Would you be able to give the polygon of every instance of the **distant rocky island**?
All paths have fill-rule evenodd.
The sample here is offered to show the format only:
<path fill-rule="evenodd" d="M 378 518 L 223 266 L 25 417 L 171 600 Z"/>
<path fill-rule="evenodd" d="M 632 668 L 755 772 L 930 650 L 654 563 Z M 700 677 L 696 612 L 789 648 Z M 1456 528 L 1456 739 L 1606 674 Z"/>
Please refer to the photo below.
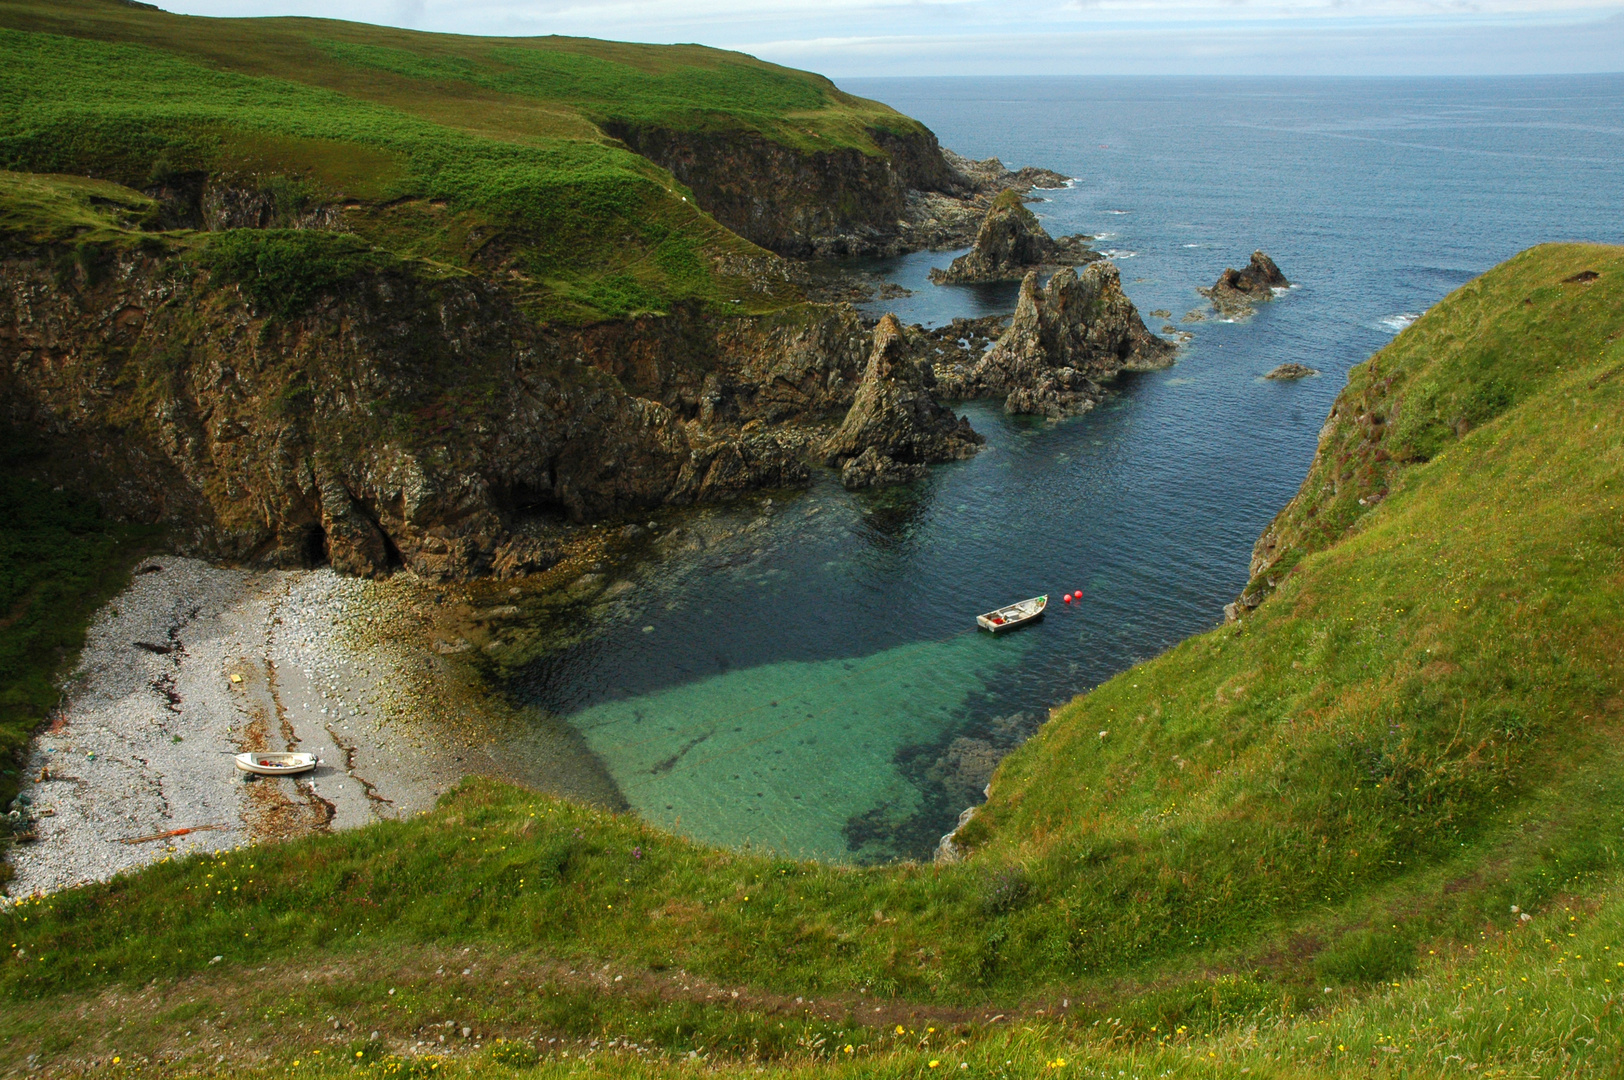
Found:
<path fill-rule="evenodd" d="M 1249 264 L 1243 269 L 1226 268 L 1212 287 L 1197 290 L 1208 298 L 1221 315 L 1230 318 L 1244 317 L 1254 313 L 1255 304 L 1273 299 L 1276 290 L 1290 287 L 1291 283 L 1267 254 L 1259 250 L 1253 252 Z"/>

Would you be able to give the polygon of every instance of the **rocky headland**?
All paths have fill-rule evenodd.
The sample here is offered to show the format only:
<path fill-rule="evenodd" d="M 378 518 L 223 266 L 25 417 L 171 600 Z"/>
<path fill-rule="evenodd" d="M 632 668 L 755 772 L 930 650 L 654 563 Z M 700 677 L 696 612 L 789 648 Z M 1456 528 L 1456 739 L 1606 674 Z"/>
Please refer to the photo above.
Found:
<path fill-rule="evenodd" d="M 1052 238 L 1025 204 L 1019 191 L 1011 189 L 996 196 L 978 231 L 971 251 L 955 259 L 947 270 L 932 269 L 929 279 L 937 285 L 1014 280 L 1020 280 L 1027 272 L 1097 260 L 1101 257 L 1087 246 L 1092 237 L 1082 235 Z"/>
<path fill-rule="evenodd" d="M 998 159 L 972 160 L 940 147 L 935 136 L 923 127 L 901 132 L 872 129 L 866 133 L 882 152 L 874 155 L 855 149 L 804 150 L 750 132 L 682 130 L 611 120 L 600 125 L 607 134 L 666 169 L 693 191 L 698 204 L 731 230 L 770 251 L 790 257 L 883 256 L 963 246 L 971 242 L 992 202 L 1002 192 L 1065 187 L 1069 178 L 1044 168 L 1007 169 Z"/>
<path fill-rule="evenodd" d="M 1177 347 L 1151 333 L 1122 289 L 1116 266 L 1101 260 L 1078 270 L 1068 267 L 1056 273 L 1040 288 L 1036 271 L 1029 272 L 1022 282 L 1016 311 L 1008 327 L 985 353 L 971 363 L 950 363 L 938 368 L 938 387 L 948 398 L 1003 398 L 1006 413 L 1059 417 L 1086 411 L 1105 395 L 1103 384 L 1124 370 L 1148 370 L 1172 364 Z"/>
<path fill-rule="evenodd" d="M 1213 307 L 1225 318 L 1238 318 L 1252 315 L 1257 303 L 1272 300 L 1276 290 L 1290 287 L 1291 283 L 1267 254 L 1259 250 L 1253 253 L 1247 267 L 1243 269 L 1226 268 L 1212 287 L 1197 290 L 1211 301 Z"/>

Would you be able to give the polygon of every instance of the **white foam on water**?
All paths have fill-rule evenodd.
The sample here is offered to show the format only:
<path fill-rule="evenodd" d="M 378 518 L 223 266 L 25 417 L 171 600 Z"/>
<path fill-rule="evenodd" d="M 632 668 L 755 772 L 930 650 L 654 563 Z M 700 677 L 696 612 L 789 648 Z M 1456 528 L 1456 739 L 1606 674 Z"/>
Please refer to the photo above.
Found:
<path fill-rule="evenodd" d="M 1133 212 L 1129 210 L 1113 209 L 1108 209 L 1102 212 L 1113 215 L 1126 215 Z"/>
<path fill-rule="evenodd" d="M 1127 259 L 1135 257 L 1139 254 L 1133 251 L 1114 249 L 1109 249 L 1101 253 L 1107 258 L 1115 260 Z"/>
<path fill-rule="evenodd" d="M 1419 319 L 1420 313 L 1405 312 L 1380 318 L 1378 322 L 1381 327 L 1394 334 L 1400 333 Z"/>

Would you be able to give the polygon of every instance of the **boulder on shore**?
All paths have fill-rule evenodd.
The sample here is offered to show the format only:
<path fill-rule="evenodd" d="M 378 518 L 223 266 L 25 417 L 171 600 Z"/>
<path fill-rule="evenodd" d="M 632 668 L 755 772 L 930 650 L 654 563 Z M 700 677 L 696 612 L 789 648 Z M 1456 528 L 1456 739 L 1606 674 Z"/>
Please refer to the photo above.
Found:
<path fill-rule="evenodd" d="M 1242 316 L 1252 313 L 1255 302 L 1273 299 L 1275 289 L 1289 287 L 1291 283 L 1267 254 L 1259 250 L 1253 253 L 1247 268 L 1240 270 L 1226 268 L 1212 287 L 1198 291 L 1207 296 L 1221 313 L 1232 316 Z"/>
<path fill-rule="evenodd" d="M 1032 212 L 1024 205 L 1020 191 L 1006 190 L 994 200 L 977 233 L 972 250 L 954 260 L 948 270 L 932 269 L 929 277 L 934 284 L 944 284 L 1020 280 L 1029 269 L 1097 260 L 1099 256 L 1087 247 L 1088 236 L 1075 236 L 1056 239 L 1050 236 Z"/>
<path fill-rule="evenodd" d="M 839 430 L 824 445 L 826 463 L 842 469 L 842 482 L 850 489 L 903 482 L 917 478 L 927 464 L 973 457 L 985 440 L 971 429 L 969 422 L 940 405 L 931 394 L 936 382 L 929 365 L 916 360 L 903 329 L 894 315 L 886 314 L 875 329 L 870 356 L 852 404 Z"/>
<path fill-rule="evenodd" d="M 1117 267 L 1103 260 L 1078 271 L 1070 267 L 1060 270 L 1040 289 L 1036 271 L 1028 273 L 1022 283 L 1016 311 L 1008 329 L 965 378 L 945 387 L 960 397 L 1004 397 L 1006 413 L 1043 415 L 1054 418 L 1085 411 L 1104 395 L 1099 383 L 1124 370 L 1147 370 L 1171 364 L 1177 346 L 1152 335 L 1121 288 Z"/>

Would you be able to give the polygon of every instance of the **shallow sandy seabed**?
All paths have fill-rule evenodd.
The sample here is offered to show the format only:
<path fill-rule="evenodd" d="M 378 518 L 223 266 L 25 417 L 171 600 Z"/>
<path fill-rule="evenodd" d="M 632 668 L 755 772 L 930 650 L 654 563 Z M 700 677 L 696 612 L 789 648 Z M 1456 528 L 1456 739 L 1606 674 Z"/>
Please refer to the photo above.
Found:
<path fill-rule="evenodd" d="M 502 774 L 485 745 L 491 728 L 466 678 L 430 648 L 433 605 L 428 589 L 408 574 L 377 582 L 340 577 L 331 570 L 262 573 L 220 568 L 184 557 L 158 557 L 139 566 L 130 586 L 97 614 L 57 715 L 33 745 L 25 789 L 38 813 L 37 842 L 15 846 L 9 895 L 20 897 L 98 880 L 167 857 L 350 827 L 418 813 L 465 773 Z M 296 750 L 316 753 L 322 764 L 304 776 L 245 781 L 230 756 L 245 750 Z M 127 844 L 123 841 L 207 826 L 208 830 Z"/>

